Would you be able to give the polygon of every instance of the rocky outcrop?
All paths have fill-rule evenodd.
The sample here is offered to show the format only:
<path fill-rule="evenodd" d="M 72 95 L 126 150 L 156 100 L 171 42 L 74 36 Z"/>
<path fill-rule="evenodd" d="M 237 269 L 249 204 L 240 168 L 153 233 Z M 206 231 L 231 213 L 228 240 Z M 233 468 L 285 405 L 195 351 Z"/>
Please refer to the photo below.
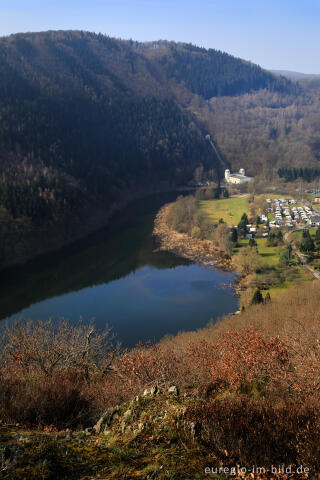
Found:
<path fill-rule="evenodd" d="M 116 414 L 120 413 L 121 410 L 119 406 L 118 406 L 111 408 L 105 412 L 93 428 L 96 433 L 98 434 L 108 429 L 109 425 L 110 426 L 113 419 Z"/>

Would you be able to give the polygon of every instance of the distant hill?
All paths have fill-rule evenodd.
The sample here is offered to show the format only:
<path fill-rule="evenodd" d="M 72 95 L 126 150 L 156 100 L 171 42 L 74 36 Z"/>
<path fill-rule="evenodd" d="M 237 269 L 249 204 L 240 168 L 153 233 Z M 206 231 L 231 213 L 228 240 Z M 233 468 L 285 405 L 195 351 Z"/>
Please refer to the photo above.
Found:
<path fill-rule="evenodd" d="M 270 72 L 276 75 L 282 76 L 286 77 L 290 79 L 301 79 L 310 78 L 308 79 L 315 78 L 320 78 L 320 74 L 308 74 L 299 72 L 284 70 L 270 70 Z"/>

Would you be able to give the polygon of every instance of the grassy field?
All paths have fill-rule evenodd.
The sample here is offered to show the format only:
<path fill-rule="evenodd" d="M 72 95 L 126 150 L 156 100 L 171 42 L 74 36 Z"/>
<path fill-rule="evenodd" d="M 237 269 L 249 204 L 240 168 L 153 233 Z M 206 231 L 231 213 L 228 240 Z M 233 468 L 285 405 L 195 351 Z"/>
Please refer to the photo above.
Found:
<path fill-rule="evenodd" d="M 262 238 L 257 238 L 256 240 L 258 248 L 259 253 L 261 256 L 263 260 L 264 264 L 268 265 L 269 266 L 275 266 L 279 263 L 280 253 L 283 248 L 283 246 L 279 246 L 275 247 L 266 246 L 266 239 Z"/>
<path fill-rule="evenodd" d="M 218 200 L 199 201 L 199 211 L 205 222 L 209 224 L 217 223 L 222 218 L 228 225 L 237 225 L 240 221 L 242 214 L 245 213 L 249 214 L 248 200 L 249 196 L 245 194 L 244 196 L 234 197 Z M 282 247 L 269 247 L 265 246 L 267 240 L 263 238 L 257 238 L 256 241 L 258 246 L 258 250 L 262 258 L 265 265 L 271 266 L 275 266 L 278 264 L 281 248 Z M 239 248 L 235 249 L 235 254 L 238 253 L 241 247 L 248 246 L 249 242 L 246 238 L 239 241 Z M 278 195 L 269 195 L 263 197 L 274 198 L 278 198 Z"/>
<path fill-rule="evenodd" d="M 302 238 L 303 230 L 298 231 L 294 232 L 291 234 L 291 238 L 294 240 L 301 240 Z M 308 229 L 312 238 L 314 238 L 317 228 L 315 227 L 313 228 Z"/>
<path fill-rule="evenodd" d="M 313 280 L 312 275 L 308 271 L 297 265 L 295 274 L 287 278 L 285 274 L 285 280 L 280 285 L 268 288 L 268 289 L 261 292 L 264 298 L 268 292 L 273 299 L 281 297 L 288 289 L 300 283 Z M 282 267 L 279 267 L 279 262 L 281 251 L 284 247 L 284 244 L 276 247 L 270 247 L 266 246 L 266 239 L 262 238 L 256 238 L 257 247 L 262 259 L 264 267 L 274 269 L 277 271 L 282 270 Z M 248 246 L 249 240 L 243 239 L 239 241 L 240 248 L 235 249 L 236 256 L 242 247 Z M 257 274 L 257 280 L 259 277 L 263 283 L 263 274 Z M 290 272 L 293 274 L 293 270 Z"/>
<path fill-rule="evenodd" d="M 248 205 L 249 195 L 241 196 L 218 200 L 199 201 L 199 210 L 204 222 L 208 224 L 218 223 L 221 218 L 229 225 L 237 225 L 240 221 L 242 214 L 245 213 L 249 214 L 249 207 Z M 262 260 L 264 272 L 258 275 L 262 282 L 264 273 L 272 270 L 277 272 L 282 271 L 283 267 L 279 263 L 281 252 L 284 248 L 285 244 L 273 247 L 268 247 L 266 238 L 255 238 L 258 250 Z M 277 298 L 285 293 L 288 288 L 299 283 L 312 280 L 312 276 L 309 275 L 307 271 L 300 267 L 296 267 L 296 271 L 292 270 L 288 271 L 288 279 L 283 271 L 284 279 L 280 285 L 272 287 L 268 290 L 263 291 L 263 297 L 268 291 L 272 298 Z M 234 249 L 233 254 L 234 256 L 238 255 L 241 249 L 249 245 L 249 239 L 239 239 L 238 243 L 238 247 Z M 262 195 L 266 198 L 291 198 L 293 197 L 274 194 Z M 302 231 L 291 234 L 294 239 L 299 239 L 302 235 Z M 310 232 L 313 236 L 316 229 L 311 229 Z M 273 219 L 273 214 L 269 214 L 269 220 Z"/>
<path fill-rule="evenodd" d="M 314 279 L 310 272 L 299 266 L 298 269 L 299 274 L 295 280 L 286 280 L 281 286 L 273 287 L 269 288 L 268 292 L 269 291 L 271 298 L 278 298 L 282 296 L 288 289 L 293 287 L 301 283 L 302 282 L 312 282 Z M 264 295 L 265 296 L 266 295 L 266 291 L 265 290 Z"/>
<path fill-rule="evenodd" d="M 237 225 L 240 221 L 242 214 L 246 212 L 249 217 L 249 208 L 248 203 L 249 195 L 240 196 L 217 200 L 203 200 L 199 202 L 199 211 L 201 215 L 206 223 L 217 223 L 221 218 L 229 225 Z M 282 196 L 278 194 L 267 194 L 265 195 L 260 195 L 255 197 L 257 201 L 261 197 L 272 199 L 277 198 L 283 198 L 290 199 L 291 197 L 286 195 Z M 268 213 L 269 220 L 274 220 L 273 213 Z"/>
<path fill-rule="evenodd" d="M 273 247 L 266 246 L 266 239 L 262 238 L 256 238 L 256 240 L 258 251 L 262 258 L 264 266 L 273 268 L 278 269 L 281 251 L 284 247 L 284 245 Z M 267 290 L 262 292 L 264 297 L 268 291 L 271 296 L 277 298 L 283 294 L 288 288 L 298 283 L 313 280 L 312 275 L 304 269 L 298 266 L 297 269 L 297 273 L 296 277 L 291 278 L 287 278 L 281 285 L 275 287 L 271 287 Z M 234 250 L 236 256 L 242 247 L 248 246 L 250 240 L 244 239 L 239 240 L 239 247 Z"/>
<path fill-rule="evenodd" d="M 261 256 L 263 260 L 264 265 L 273 267 L 278 265 L 278 262 L 280 257 L 280 253 L 283 246 L 274 247 L 270 247 L 266 246 L 266 238 L 256 238 L 255 240 L 257 244 L 258 251 Z M 235 248 L 234 251 L 235 255 L 237 255 L 242 247 L 245 247 L 249 245 L 249 240 L 245 239 L 242 239 L 238 241 L 239 247 Z"/>
<path fill-rule="evenodd" d="M 229 198 L 218 200 L 204 200 L 199 202 L 199 210 L 201 215 L 206 223 L 217 223 L 221 217 L 228 225 L 237 225 L 240 221 L 242 214 L 245 213 L 249 214 L 248 201 L 249 196 L 242 196 Z"/>

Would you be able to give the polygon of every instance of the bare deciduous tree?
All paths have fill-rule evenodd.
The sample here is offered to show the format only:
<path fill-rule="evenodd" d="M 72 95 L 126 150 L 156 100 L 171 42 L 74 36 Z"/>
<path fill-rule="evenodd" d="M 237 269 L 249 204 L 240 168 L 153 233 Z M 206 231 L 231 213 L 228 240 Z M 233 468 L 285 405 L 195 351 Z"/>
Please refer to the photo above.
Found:
<path fill-rule="evenodd" d="M 81 370 L 89 382 L 91 372 L 100 372 L 104 374 L 109 371 L 115 358 L 120 350 L 120 346 L 114 344 L 112 336 L 108 327 L 102 332 L 97 331 L 93 323 L 85 324 L 81 320 L 75 324 L 69 323 L 63 318 L 55 323 L 51 319 L 44 321 L 26 321 L 5 326 L 2 333 L 1 364 L 7 364 L 13 362 L 17 364 L 26 372 L 32 370 L 40 371 L 48 377 L 58 370 L 67 370 L 71 368 Z"/>

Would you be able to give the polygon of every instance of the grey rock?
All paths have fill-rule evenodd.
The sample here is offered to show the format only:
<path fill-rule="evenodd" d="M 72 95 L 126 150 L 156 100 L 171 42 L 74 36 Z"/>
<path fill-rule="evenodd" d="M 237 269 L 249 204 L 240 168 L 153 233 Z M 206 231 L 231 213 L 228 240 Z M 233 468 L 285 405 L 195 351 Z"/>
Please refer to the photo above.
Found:
<path fill-rule="evenodd" d="M 168 390 L 168 393 L 171 395 L 179 396 L 179 388 L 175 385 L 171 386 Z"/>
<path fill-rule="evenodd" d="M 94 431 L 98 434 L 105 430 L 108 426 L 109 427 L 115 414 L 119 412 L 121 407 L 117 406 L 112 408 L 111 408 L 105 412 L 93 428 Z"/>
<path fill-rule="evenodd" d="M 158 394 L 161 393 L 159 388 L 156 384 L 155 386 L 151 387 L 151 389 L 145 389 L 143 393 L 143 396 L 153 396 Z"/>

